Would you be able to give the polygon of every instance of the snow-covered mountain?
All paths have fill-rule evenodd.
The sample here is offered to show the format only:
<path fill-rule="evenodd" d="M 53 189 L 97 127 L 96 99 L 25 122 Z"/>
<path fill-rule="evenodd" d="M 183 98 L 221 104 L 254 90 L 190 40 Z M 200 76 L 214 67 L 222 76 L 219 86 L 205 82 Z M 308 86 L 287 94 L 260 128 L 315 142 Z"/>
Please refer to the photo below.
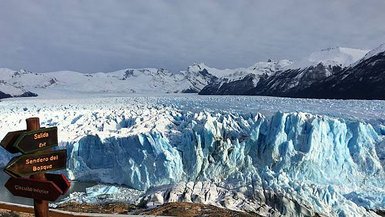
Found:
<path fill-rule="evenodd" d="M 257 95 L 283 96 L 307 98 L 325 98 L 348 99 L 385 99 L 385 89 L 384 85 L 385 79 L 385 57 L 384 44 L 368 53 L 362 58 L 352 62 L 344 68 L 337 66 L 326 66 L 320 62 L 316 67 L 310 67 L 303 69 L 295 69 L 281 72 L 262 81 L 253 89 L 248 92 L 248 94 Z"/>
<path fill-rule="evenodd" d="M 342 69 L 339 65 L 331 66 L 326 66 L 322 63 L 318 63 L 318 65 L 312 66 L 307 67 L 303 69 L 302 68 L 296 69 L 289 69 L 284 71 L 278 72 L 274 75 L 261 80 L 256 86 L 248 90 L 243 94 L 252 95 L 280 96 L 285 97 L 295 97 L 306 88 L 318 81 L 321 81 L 336 73 L 340 72 Z"/>
<path fill-rule="evenodd" d="M 352 63 L 352 67 L 353 67 L 362 62 L 372 57 L 385 52 L 385 43 L 383 44 L 382 44 L 374 49 L 369 51 L 363 58 L 358 61 L 356 61 L 353 65 Z"/>
<path fill-rule="evenodd" d="M 327 67 L 338 66 L 343 68 L 348 66 L 354 63 L 364 57 L 370 50 L 359 49 L 340 47 L 330 48 L 320 50 L 322 51 L 313 52 L 307 57 L 291 65 L 290 69 L 296 69 L 300 68 L 304 69 L 311 66 L 315 66 L 321 63 L 323 65 Z"/>
<path fill-rule="evenodd" d="M 326 49 L 311 54 L 306 58 L 285 68 L 269 76 L 262 77 L 253 87 L 250 79 L 244 78 L 242 80 L 225 82 L 221 84 L 221 88 L 212 88 L 213 85 L 206 86 L 199 94 L 211 94 L 226 95 L 230 94 L 243 95 L 260 95 L 273 96 L 296 97 L 308 97 L 313 98 L 322 97 L 326 97 L 324 90 L 327 84 L 322 82 L 335 78 L 344 71 L 355 71 L 357 64 L 371 57 L 383 49 L 381 47 L 369 52 L 365 50 L 338 47 Z M 332 90 L 327 98 L 359 98 L 365 95 L 354 97 L 345 91 L 344 96 L 339 95 L 333 96 Z M 371 85 L 367 85 L 367 90 L 362 87 L 360 91 L 370 92 L 369 89 L 380 88 L 378 83 L 376 86 Z M 351 83 L 360 82 L 363 78 L 355 77 Z M 316 88 L 309 89 L 312 85 L 317 83 L 321 83 Z M 378 94 L 377 99 L 382 98 Z M 244 85 L 247 81 L 248 85 Z M 344 90 L 344 87 L 339 88 Z M 377 68 L 381 71 L 380 67 Z"/>
<path fill-rule="evenodd" d="M 326 98 L 349 99 L 385 99 L 385 45 L 382 45 L 371 51 L 360 60 L 341 71 L 325 79 L 316 82 L 312 85 L 307 87 L 297 94 L 298 97 L 315 98 Z"/>
<path fill-rule="evenodd" d="M 252 78 L 252 83 L 257 83 L 260 77 L 267 76 L 272 74 L 287 67 L 293 63 L 288 60 L 283 60 L 276 62 L 271 61 L 265 62 L 259 62 L 247 68 L 225 69 L 219 69 L 207 66 L 203 63 L 198 64 L 194 64 L 188 67 L 187 71 L 182 71 L 188 81 L 189 80 L 194 86 L 194 92 L 198 92 L 205 88 L 219 88 L 223 84 L 232 81 L 236 81 L 244 79 L 245 77 Z"/>
<path fill-rule="evenodd" d="M 278 71 L 280 71 L 290 67 L 294 63 L 288 60 L 272 61 L 270 60 L 266 62 L 259 62 L 252 66 L 247 68 L 230 69 L 222 70 L 207 68 L 210 73 L 218 75 L 219 79 L 217 79 L 210 83 L 201 90 L 198 94 L 207 95 L 227 95 L 238 94 L 239 91 L 248 90 L 256 86 L 256 85 L 261 78 L 265 78 L 270 76 L 274 74 Z"/>
<path fill-rule="evenodd" d="M 0 91 L 13 96 L 20 95 L 26 91 L 30 91 L 36 93 L 41 97 L 66 96 L 71 96 L 87 94 L 91 94 L 120 95 L 136 93 L 143 94 L 186 93 L 197 93 L 209 84 L 218 83 L 239 79 L 249 75 L 253 75 L 253 82 L 256 83 L 261 76 L 269 75 L 293 63 L 287 60 L 276 62 L 260 62 L 248 68 L 228 69 L 218 69 L 209 67 L 202 63 L 189 66 L 186 71 L 173 73 L 165 69 L 146 68 L 140 69 L 127 69 L 105 73 L 90 73 L 88 74 L 70 71 L 62 71 L 43 73 L 35 73 L 24 70 L 17 71 L 9 69 L 4 69 L 0 70 L 0 74 L 1 82 Z"/>
<path fill-rule="evenodd" d="M 215 73 L 208 67 L 204 64 L 202 63 L 200 64 L 194 64 L 188 67 L 187 70 L 188 71 L 184 71 L 180 72 L 185 76 L 185 79 L 191 83 L 191 87 L 183 92 L 197 93 L 204 87 L 218 79 L 219 75 Z M 209 69 L 211 72 L 210 74 L 208 71 Z"/>
<path fill-rule="evenodd" d="M 143 94 L 149 93 L 154 94 L 188 92 L 198 92 L 203 86 L 207 85 L 208 81 L 207 75 L 196 76 L 194 71 L 181 72 L 177 73 L 172 73 L 165 69 L 146 68 L 142 69 L 127 69 L 106 73 L 94 73 L 88 74 L 70 71 L 62 71 L 43 73 L 35 73 L 24 70 L 17 71 L 8 69 L 4 69 L 0 70 L 0 92 L 14 96 L 20 95 L 28 91 L 36 93 L 41 97 L 66 96 L 70 97 L 83 94 L 90 95 L 94 94 L 117 95 L 136 93 Z"/>
<path fill-rule="evenodd" d="M 185 71 L 174 73 L 164 69 L 147 68 L 139 69 L 126 69 L 113 72 L 87 74 L 69 71 L 64 71 L 44 73 L 35 73 L 24 70 L 17 71 L 6 69 L 0 69 L 0 98 L 15 96 L 33 96 L 37 94 L 41 97 L 61 97 L 81 95 L 101 95 L 116 96 L 136 93 L 143 94 L 188 93 L 198 93 L 204 95 L 259 95 L 301 97 L 323 97 L 336 98 L 336 96 L 318 94 L 315 88 L 309 89 L 312 85 L 317 83 L 318 87 L 329 88 L 324 85 L 333 85 L 332 78 L 340 79 L 343 71 L 344 76 L 356 70 L 358 66 L 363 67 L 363 62 L 370 60 L 384 49 L 384 45 L 380 47 L 370 52 L 366 50 L 339 47 L 325 49 L 311 54 L 297 63 L 287 60 L 259 62 L 247 68 L 225 69 L 219 69 L 207 66 L 203 63 L 190 65 Z M 363 79 L 352 76 L 353 81 Z M 337 96 L 344 98 L 350 98 L 349 93 L 345 96 Z M 367 63 L 365 67 L 371 67 Z M 361 96 L 353 96 L 358 99 Z M 382 69 L 377 67 L 377 71 Z M 304 92 L 305 88 L 309 92 Z"/>
<path fill-rule="evenodd" d="M 26 88 L 18 82 L 16 80 L 23 74 L 28 74 L 29 72 L 22 70 L 16 72 L 12 70 L 4 68 L 0 68 L 0 99 L 3 98 L 20 97 L 24 97 L 37 96 L 36 94 L 31 92 Z"/>

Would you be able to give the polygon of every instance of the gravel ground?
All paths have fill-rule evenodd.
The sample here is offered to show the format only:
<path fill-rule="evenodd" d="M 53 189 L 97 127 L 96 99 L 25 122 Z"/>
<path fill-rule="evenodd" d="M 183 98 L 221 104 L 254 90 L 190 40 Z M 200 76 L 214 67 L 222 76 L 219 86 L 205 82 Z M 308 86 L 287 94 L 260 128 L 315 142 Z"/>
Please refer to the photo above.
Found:
<path fill-rule="evenodd" d="M 225 217 L 249 217 L 258 216 L 260 215 L 240 212 L 221 208 L 215 206 L 193 203 L 178 202 L 176 203 L 169 203 L 155 208 L 149 209 L 142 208 L 131 205 L 118 203 L 119 204 L 97 205 L 89 205 L 70 203 L 62 205 L 58 209 L 67 211 L 89 213 L 117 214 L 143 215 L 168 216 L 195 217 L 202 216 Z M 33 214 L 9 211 L 0 209 L 0 217 L 33 217 Z"/>

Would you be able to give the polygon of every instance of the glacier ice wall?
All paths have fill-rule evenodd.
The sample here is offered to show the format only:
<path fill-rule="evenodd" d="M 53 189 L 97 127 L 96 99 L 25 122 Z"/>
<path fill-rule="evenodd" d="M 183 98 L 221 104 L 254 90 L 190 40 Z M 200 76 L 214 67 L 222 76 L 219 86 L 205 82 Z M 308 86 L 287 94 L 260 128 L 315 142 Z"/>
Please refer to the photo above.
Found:
<path fill-rule="evenodd" d="M 226 115 L 205 113 L 197 113 L 175 118 L 168 128 L 173 128 L 174 132 L 159 132 L 155 130 L 125 137 L 111 137 L 102 139 L 97 135 L 89 135 L 82 138 L 77 142 L 67 144 L 68 149 L 71 174 L 75 177 L 99 178 L 103 181 L 111 177 L 111 181 L 126 185 L 143 190 L 155 185 L 168 184 L 180 181 L 203 180 L 224 180 L 234 178 L 247 182 L 254 180 L 259 171 L 267 168 L 277 173 L 284 172 L 294 179 L 310 180 L 322 184 L 339 184 L 349 182 L 356 183 L 364 179 L 368 181 L 375 177 L 383 175 L 383 170 L 380 158 L 377 154 L 376 148 L 383 140 L 383 135 L 375 130 L 370 124 L 359 122 L 349 122 L 339 119 L 322 116 L 316 116 L 304 113 L 278 113 L 270 118 L 266 118 L 260 115 L 239 116 L 231 114 Z M 102 173 L 113 173 L 104 178 L 93 175 Z"/>
<path fill-rule="evenodd" d="M 69 160 L 69 176 L 73 179 L 102 181 L 100 182 L 123 184 L 138 190 L 146 190 L 159 186 L 182 183 L 195 183 L 208 182 L 226 189 L 235 189 L 243 187 L 254 189 L 247 195 L 270 205 L 284 214 L 290 210 L 287 204 L 277 208 L 277 197 L 281 201 L 295 201 L 299 204 L 308 204 L 308 212 L 312 211 L 329 215 L 348 215 L 354 213 L 366 213 L 364 207 L 370 209 L 384 209 L 385 192 L 383 188 L 385 183 L 383 164 L 384 154 L 381 147 L 384 143 L 384 132 L 368 123 L 301 113 L 277 113 L 271 117 L 265 117 L 259 114 L 254 115 L 226 114 L 203 112 L 199 113 L 175 112 L 166 114 L 168 120 L 161 131 L 155 127 L 143 132 L 126 136 L 122 135 L 104 138 L 94 135 L 85 136 L 76 142 L 67 144 Z M 129 121 L 120 120 L 120 127 L 135 127 L 135 123 L 121 125 Z M 293 212 L 303 212 L 299 205 L 292 204 Z"/>
<path fill-rule="evenodd" d="M 139 97 L 91 98 L 50 100 L 38 99 L 0 102 L 0 139 L 8 132 L 25 128 L 25 117 L 40 116 L 42 126 L 58 126 L 60 146 L 68 146 L 68 174 L 71 179 L 121 184 L 120 188 L 98 187 L 85 192 L 84 201 L 91 201 L 100 193 L 102 199 L 109 192 L 111 200 L 127 197 L 121 188 L 125 186 L 137 189 L 139 193 L 144 192 L 139 199 L 148 204 L 158 204 L 175 201 L 198 202 L 269 215 L 309 216 L 317 213 L 329 216 L 365 216 L 376 215 L 371 210 L 385 210 L 384 172 L 385 154 L 385 140 L 384 101 L 369 101 L 307 100 L 260 97 L 154 97 Z M 0 165 L 4 166 L 12 156 L 0 148 Z M 311 114 L 294 111 L 307 111 Z M 279 110 L 284 112 L 274 113 Z"/>

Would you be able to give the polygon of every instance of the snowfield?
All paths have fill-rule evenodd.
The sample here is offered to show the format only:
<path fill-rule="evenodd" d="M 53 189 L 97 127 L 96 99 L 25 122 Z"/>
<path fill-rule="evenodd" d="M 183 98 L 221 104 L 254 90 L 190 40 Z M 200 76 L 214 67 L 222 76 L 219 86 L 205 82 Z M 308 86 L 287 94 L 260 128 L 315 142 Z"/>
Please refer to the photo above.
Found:
<path fill-rule="evenodd" d="M 385 175 L 384 171 L 385 155 L 385 101 L 333 100 L 311 100 L 268 97 L 204 96 L 175 94 L 164 96 L 96 97 L 80 96 L 75 99 L 8 99 L 0 102 L 0 139 L 8 132 L 25 128 L 25 119 L 32 116 L 40 116 L 41 126 L 58 126 L 60 146 L 67 147 L 68 159 L 67 175 L 71 180 L 96 181 L 102 183 L 89 189 L 85 192 L 72 193 L 65 201 L 94 202 L 124 201 L 134 203 L 144 203 L 150 206 L 175 201 L 187 201 L 211 204 L 237 210 L 258 212 L 263 215 L 276 216 L 282 215 L 303 216 L 318 214 L 329 216 L 377 216 L 372 210 L 385 210 Z M 0 165 L 4 166 L 12 156 L 0 148 Z"/>

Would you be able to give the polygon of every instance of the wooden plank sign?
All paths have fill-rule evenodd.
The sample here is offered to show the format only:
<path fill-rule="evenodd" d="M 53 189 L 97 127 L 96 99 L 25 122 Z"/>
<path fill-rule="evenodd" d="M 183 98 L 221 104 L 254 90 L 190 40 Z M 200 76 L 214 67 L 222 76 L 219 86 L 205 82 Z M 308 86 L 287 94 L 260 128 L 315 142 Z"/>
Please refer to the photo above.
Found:
<path fill-rule="evenodd" d="M 37 130 L 29 131 L 16 131 L 8 133 L 5 137 L 1 142 L 1 145 L 7 150 L 12 153 L 20 152 L 26 154 L 42 150 L 53 147 L 58 145 L 57 127 L 51 127 L 49 128 L 41 128 Z"/>
<path fill-rule="evenodd" d="M 1 142 L 1 146 L 5 148 L 8 152 L 13 153 L 17 153 L 19 152 L 13 145 L 21 134 L 24 132 L 26 132 L 26 130 L 23 130 L 19 131 L 15 131 L 7 133 L 6 135 Z"/>
<path fill-rule="evenodd" d="M 40 200 L 53 201 L 57 200 L 63 193 L 61 189 L 55 185 L 53 181 L 46 181 L 29 179 L 23 178 L 16 178 L 12 177 L 6 182 L 5 187 L 15 196 L 26 197 Z"/>
<path fill-rule="evenodd" d="M 50 181 L 54 182 L 57 187 L 59 187 L 62 192 L 62 194 L 65 194 L 69 189 L 71 185 L 67 178 L 62 174 L 56 174 L 46 173 L 45 176 L 48 181 Z"/>
<path fill-rule="evenodd" d="M 5 168 L 4 171 L 10 175 L 14 177 L 18 177 L 27 176 L 39 173 L 43 173 L 47 171 L 60 170 L 66 168 L 66 159 L 67 157 L 66 150 L 59 150 L 57 151 L 52 151 L 45 153 L 40 153 L 24 155 L 12 158 L 11 160 Z"/>
<path fill-rule="evenodd" d="M 53 201 L 58 200 L 59 196 L 67 192 L 70 187 L 70 183 L 64 175 L 60 174 L 46 174 L 45 172 L 49 171 L 65 169 L 67 157 L 66 150 L 60 150 L 52 151 L 52 147 L 57 146 L 58 142 L 57 127 L 44 128 L 40 128 L 40 121 L 38 117 L 26 118 L 27 130 L 23 130 L 10 132 L 4 137 L 0 144 L 4 148 L 11 153 L 16 153 L 21 152 L 23 155 L 12 158 L 5 168 L 4 171 L 12 177 L 7 182 L 5 186 L 13 195 L 30 198 L 34 199 L 34 212 L 36 217 L 48 217 L 49 212 L 48 201 Z M 20 178 L 23 176 L 30 176 L 30 178 Z"/>

